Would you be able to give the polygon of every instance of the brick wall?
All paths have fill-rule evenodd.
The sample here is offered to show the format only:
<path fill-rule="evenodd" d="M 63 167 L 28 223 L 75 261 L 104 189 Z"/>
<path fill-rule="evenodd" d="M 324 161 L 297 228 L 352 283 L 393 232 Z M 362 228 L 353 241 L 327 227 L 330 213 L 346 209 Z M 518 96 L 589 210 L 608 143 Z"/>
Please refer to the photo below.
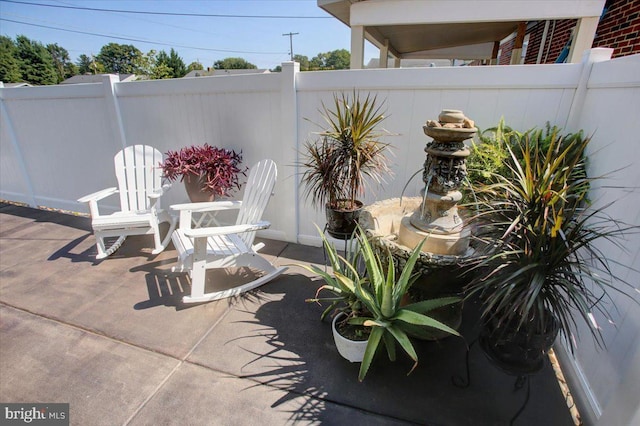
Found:
<path fill-rule="evenodd" d="M 562 51 L 569 41 L 572 30 L 576 26 L 577 20 L 558 20 L 551 21 L 549 26 L 541 60 L 541 63 L 555 63 Z M 535 64 L 537 59 L 544 30 L 545 21 L 535 22 L 532 27 L 528 28 L 529 40 L 525 61 L 526 64 Z"/>
<path fill-rule="evenodd" d="M 503 44 L 501 44 L 499 49 L 500 51 L 500 56 L 498 65 L 509 65 L 511 58 L 511 53 L 513 49 L 515 42 L 515 38 L 513 38 Z"/>
<path fill-rule="evenodd" d="M 640 53 L 640 0 L 608 0 L 605 6 L 606 11 L 599 24 L 592 47 L 609 47 L 614 49 L 612 58 Z M 563 20 L 551 21 L 543 49 L 541 63 L 554 63 L 569 40 L 571 33 L 578 20 Z M 529 38 L 525 61 L 526 64 L 535 64 L 539 52 L 545 21 L 531 22 L 527 30 Z M 513 42 L 513 38 L 501 46 L 502 52 L 500 64 L 509 64 Z"/>
<path fill-rule="evenodd" d="M 594 47 L 609 47 L 614 49 L 613 58 L 617 57 L 640 53 L 640 0 L 611 0 L 606 3 L 606 12 L 598 27 L 594 43 Z"/>

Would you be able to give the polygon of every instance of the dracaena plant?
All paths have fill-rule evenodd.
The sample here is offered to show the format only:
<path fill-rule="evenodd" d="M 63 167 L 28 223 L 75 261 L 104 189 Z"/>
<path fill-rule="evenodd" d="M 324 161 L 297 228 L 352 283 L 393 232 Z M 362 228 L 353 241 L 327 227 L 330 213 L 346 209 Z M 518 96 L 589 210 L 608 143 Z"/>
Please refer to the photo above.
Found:
<path fill-rule="evenodd" d="M 330 273 L 314 266 L 302 266 L 322 277 L 326 283 L 319 289 L 331 291 L 335 297 L 310 300 L 315 301 L 321 300 L 333 302 L 329 309 L 335 307 L 348 315 L 347 322 L 352 325 L 364 327 L 369 337 L 358 377 L 360 381 L 364 380 L 375 354 L 381 345 L 385 347 L 390 360 L 396 361 L 396 342 L 414 362 L 411 372 L 418 365 L 418 356 L 408 334 L 415 331 L 414 327 L 432 328 L 460 336 L 457 331 L 427 315 L 428 312 L 437 308 L 459 302 L 459 297 L 449 297 L 427 300 L 403 306 L 401 300 L 418 276 L 413 270 L 420 253 L 421 243 L 413 250 L 399 277 L 396 277 L 394 260 L 389 252 L 384 263 L 375 252 L 362 230 L 358 227 L 356 253 L 345 258 L 339 255 L 334 245 L 329 243 L 321 231 L 320 234 L 334 271 Z M 364 263 L 364 270 L 360 272 L 360 262 Z"/>
<path fill-rule="evenodd" d="M 319 133 L 317 140 L 305 142 L 300 165 L 303 169 L 301 180 L 305 188 L 305 196 L 315 206 L 324 206 L 326 202 L 332 208 L 342 208 L 353 209 L 356 204 L 356 200 L 364 194 L 365 184 L 370 183 L 381 184 L 385 175 L 389 173 L 387 154 L 389 144 L 382 141 L 382 137 L 391 133 L 377 127 L 385 118 L 383 107 L 384 102 L 379 102 L 376 96 L 368 95 L 364 97 L 354 91 L 351 95 L 343 93 L 334 95 L 332 107 L 328 107 L 323 103 L 320 111 L 325 122 L 321 127 L 326 129 Z"/>
<path fill-rule="evenodd" d="M 245 175 L 247 168 L 241 166 L 242 160 L 242 152 L 238 153 L 232 150 L 205 145 L 184 147 L 178 151 L 168 151 L 165 155 L 165 160 L 160 165 L 166 178 L 170 181 L 174 181 L 179 178 L 182 182 L 188 175 L 196 178 L 203 176 L 206 182 L 206 188 L 212 193 L 219 196 L 229 196 L 232 189 L 240 189 L 240 175 Z"/>
<path fill-rule="evenodd" d="M 628 284 L 614 273 L 611 265 L 618 263 L 601 249 L 598 242 L 604 240 L 622 248 L 625 234 L 638 231 L 638 227 L 622 223 L 606 214 L 607 206 L 596 208 L 589 203 L 587 197 L 590 184 L 603 177 L 587 178 L 584 152 L 591 138 L 575 137 L 564 138 L 556 132 L 545 136 L 542 131 L 530 131 L 518 136 L 517 143 L 508 145 L 507 173 L 492 175 L 492 184 L 476 186 L 478 215 L 475 219 L 484 252 L 473 260 L 476 276 L 467 289 L 468 298 L 478 294 L 484 303 L 482 315 L 500 328 L 510 325 L 532 336 L 548 329 L 550 323 L 556 323 L 561 333 L 568 337 L 576 326 L 576 318 L 584 320 L 597 342 L 601 342 L 599 329 L 591 320 L 593 311 L 597 310 L 607 315 L 606 303 L 610 291 L 623 292 Z M 568 342 L 573 350 L 574 340 L 569 337 Z"/>

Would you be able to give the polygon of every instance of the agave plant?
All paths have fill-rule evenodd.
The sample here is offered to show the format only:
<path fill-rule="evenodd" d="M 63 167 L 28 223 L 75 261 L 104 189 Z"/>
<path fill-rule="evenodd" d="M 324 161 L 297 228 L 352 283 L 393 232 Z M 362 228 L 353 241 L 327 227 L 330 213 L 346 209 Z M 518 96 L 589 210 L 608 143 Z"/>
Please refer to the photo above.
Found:
<path fill-rule="evenodd" d="M 361 255 L 361 251 L 354 248 L 354 240 L 351 240 L 351 244 L 344 257 L 339 255 L 334 245 L 329 242 L 322 231 L 316 226 L 322 238 L 324 248 L 331 266 L 332 273 L 320 268 L 315 265 L 300 264 L 301 267 L 320 276 L 326 283 L 319 287 L 314 298 L 306 299 L 307 302 L 319 303 L 328 302 L 329 306 L 322 312 L 321 319 L 323 319 L 329 314 L 337 315 L 340 312 L 344 313 L 347 320 L 362 313 L 362 304 L 356 296 L 354 283 L 361 279 L 359 269 Z M 320 297 L 321 292 L 328 292 L 333 295 L 330 297 Z"/>
<path fill-rule="evenodd" d="M 457 331 L 425 314 L 431 310 L 459 302 L 459 297 L 447 297 L 422 301 L 404 306 L 401 305 L 401 301 L 419 275 L 412 272 L 419 256 L 423 241 L 414 248 L 398 279 L 396 279 L 395 266 L 393 256 L 388 252 L 387 261 L 383 263 L 375 253 L 366 237 L 360 236 L 358 240 L 366 268 L 367 277 L 365 286 L 361 280 L 355 281 L 355 294 L 366 309 L 366 313 L 348 320 L 350 324 L 372 327 L 359 373 L 359 380 L 362 381 L 366 375 L 376 352 L 382 341 L 392 362 L 396 359 L 396 341 L 415 363 L 408 374 L 413 371 L 418 364 L 418 356 L 408 335 L 412 326 L 429 327 L 459 336 Z"/>
<path fill-rule="evenodd" d="M 521 134 L 518 143 L 508 146 L 507 174 L 493 176 L 495 183 L 477 187 L 479 215 L 477 219 L 487 252 L 475 259 L 475 271 L 482 271 L 468 287 L 468 297 L 479 294 L 484 303 L 483 317 L 492 321 L 498 329 L 509 326 L 525 331 L 529 335 L 547 330 L 550 323 L 556 323 L 561 333 L 569 337 L 576 324 L 576 317 L 585 320 L 597 342 L 601 342 L 599 329 L 591 320 L 592 309 L 608 314 L 603 302 L 609 291 L 624 291 L 613 283 L 627 284 L 613 273 L 611 265 L 617 262 L 600 249 L 596 242 L 606 240 L 620 247 L 625 233 L 637 232 L 637 228 L 620 222 L 608 216 L 605 211 L 607 206 L 595 208 L 590 205 L 587 198 L 589 186 L 596 178 L 587 178 L 584 152 L 591 138 L 573 137 L 564 138 L 556 133 L 546 136 L 540 130 Z M 568 339 L 573 350 L 573 339 Z"/>
<path fill-rule="evenodd" d="M 419 275 L 413 272 L 415 264 L 420 254 L 421 243 L 413 250 L 397 280 L 393 257 L 387 252 L 387 262 L 382 262 L 363 233 L 358 229 L 356 254 L 349 255 L 348 259 L 338 255 L 334 245 L 330 244 L 322 232 L 320 233 L 334 272 L 328 273 L 314 266 L 305 267 L 321 276 L 326 284 L 319 289 L 331 291 L 336 297 L 320 299 L 334 303 L 329 307 L 341 306 L 339 310 L 348 314 L 348 324 L 367 327 L 369 336 L 364 356 L 359 372 L 359 381 L 364 380 L 377 350 L 383 344 L 391 361 L 396 360 L 396 342 L 415 363 L 409 373 L 414 370 L 418 363 L 418 356 L 407 333 L 415 331 L 416 326 L 436 329 L 459 336 L 457 331 L 425 314 L 437 308 L 459 302 L 459 297 L 449 297 L 427 300 L 403 306 L 401 300 Z M 366 266 L 362 273 L 358 268 L 360 260 Z"/>

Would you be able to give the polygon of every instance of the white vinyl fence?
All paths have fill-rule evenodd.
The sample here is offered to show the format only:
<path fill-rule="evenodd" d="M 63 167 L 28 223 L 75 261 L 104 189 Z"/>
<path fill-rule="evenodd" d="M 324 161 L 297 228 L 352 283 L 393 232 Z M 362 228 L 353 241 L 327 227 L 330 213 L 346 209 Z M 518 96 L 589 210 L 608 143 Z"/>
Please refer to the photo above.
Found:
<path fill-rule="evenodd" d="M 296 164 L 302 143 L 321 129 L 313 123 L 323 123 L 319 110 L 323 102 L 329 106 L 334 93 L 358 91 L 385 101 L 388 118 L 383 122 L 385 129 L 395 134 L 386 139 L 393 147 L 393 173 L 384 186 L 367 191 L 365 203 L 399 196 L 408 178 L 424 164 L 427 139 L 421 127 L 429 119 L 435 119 L 443 108 L 462 109 L 482 130 L 496 125 L 503 116 L 507 124 L 520 131 L 548 123 L 564 128 L 566 132 L 584 131 L 594 135 L 589 159 L 593 175 L 614 171 L 617 185 L 633 189 L 594 188 L 592 199 L 602 202 L 619 199 L 609 211 L 610 215 L 640 226 L 638 131 L 640 123 L 640 55 L 610 60 L 610 49 L 592 49 L 583 63 L 577 64 L 358 70 L 298 73 L 298 64 L 284 63 L 282 73 L 225 76 L 122 83 L 107 75 L 101 84 L 12 88 L 0 88 L 0 199 L 87 213 L 87 208 L 74 200 L 88 193 L 115 185 L 112 156 L 125 145 L 150 144 L 163 152 L 202 142 L 242 152 L 247 166 L 269 156 L 278 164 L 279 176 L 275 194 L 264 216 L 273 226 L 261 236 L 317 246 L 320 241 L 313 223 L 324 226 L 324 213 L 311 208 L 302 196 Z M 619 297 L 620 312 L 613 325 L 600 318 L 608 349 L 599 351 L 587 340 L 573 357 L 558 349 L 587 423 L 620 424 L 639 419 L 640 393 L 640 307 Z M 640 270 L 640 235 L 632 235 L 616 260 Z M 164 201 L 164 205 L 187 201 L 185 189 L 177 182 Z M 416 177 L 409 186 L 405 195 L 416 195 L 422 182 Z M 638 286 L 640 273 L 625 273 L 625 279 Z M 115 197 L 106 204 L 114 211 L 118 204 Z"/>

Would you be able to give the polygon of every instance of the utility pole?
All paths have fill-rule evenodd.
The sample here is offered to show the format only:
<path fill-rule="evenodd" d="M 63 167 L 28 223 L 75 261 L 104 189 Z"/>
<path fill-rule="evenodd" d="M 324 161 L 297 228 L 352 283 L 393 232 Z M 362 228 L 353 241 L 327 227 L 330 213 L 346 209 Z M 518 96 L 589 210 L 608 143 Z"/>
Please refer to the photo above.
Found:
<path fill-rule="evenodd" d="M 282 34 L 282 36 L 289 36 L 290 40 L 290 56 L 292 63 L 294 60 L 294 56 L 293 49 L 292 38 L 294 35 L 298 35 L 300 33 L 295 33 L 289 32 L 291 33 Z"/>

